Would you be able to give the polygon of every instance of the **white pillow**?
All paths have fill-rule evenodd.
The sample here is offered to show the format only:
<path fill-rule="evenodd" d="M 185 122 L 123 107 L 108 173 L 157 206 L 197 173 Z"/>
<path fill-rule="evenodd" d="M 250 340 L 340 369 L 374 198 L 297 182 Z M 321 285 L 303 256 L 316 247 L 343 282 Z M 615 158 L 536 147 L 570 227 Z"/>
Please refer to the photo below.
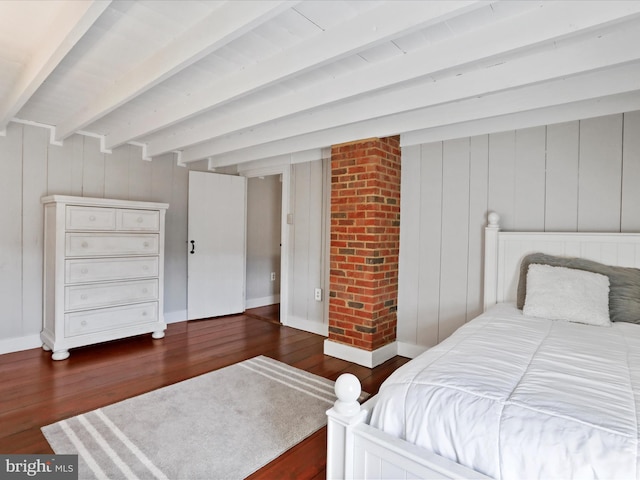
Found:
<path fill-rule="evenodd" d="M 607 276 L 582 270 L 538 264 L 530 264 L 527 272 L 526 294 L 523 312 L 526 315 L 557 320 L 562 320 L 600 326 L 611 326 L 609 315 L 609 280 Z"/>

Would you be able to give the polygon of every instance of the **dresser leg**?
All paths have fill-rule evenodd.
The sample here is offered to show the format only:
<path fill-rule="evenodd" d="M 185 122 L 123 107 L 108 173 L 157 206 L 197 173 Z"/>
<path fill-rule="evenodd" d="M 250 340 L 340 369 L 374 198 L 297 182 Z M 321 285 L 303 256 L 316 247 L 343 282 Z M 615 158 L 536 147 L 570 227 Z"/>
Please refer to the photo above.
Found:
<path fill-rule="evenodd" d="M 164 338 L 165 334 L 164 330 L 159 330 L 161 331 L 156 331 L 152 333 L 152 338 L 155 339 L 159 339 Z"/>
<path fill-rule="evenodd" d="M 67 350 L 61 350 L 57 351 L 54 351 L 52 355 L 52 359 L 55 360 L 62 360 L 67 359 L 70 355 L 69 351 Z"/>
<path fill-rule="evenodd" d="M 51 349 L 48 345 L 44 344 L 43 343 L 42 348 L 45 351 L 51 351 Z"/>

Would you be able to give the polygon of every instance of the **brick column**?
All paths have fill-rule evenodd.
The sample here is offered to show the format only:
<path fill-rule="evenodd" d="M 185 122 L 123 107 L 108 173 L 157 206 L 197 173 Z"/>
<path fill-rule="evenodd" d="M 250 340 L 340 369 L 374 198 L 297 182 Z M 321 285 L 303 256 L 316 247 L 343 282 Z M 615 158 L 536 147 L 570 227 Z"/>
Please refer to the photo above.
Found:
<path fill-rule="evenodd" d="M 331 238 L 330 261 L 329 324 L 329 343 L 334 342 L 347 346 L 371 352 L 395 341 L 396 337 L 400 214 L 400 157 L 399 136 L 384 138 L 374 138 L 332 147 L 331 166 Z"/>

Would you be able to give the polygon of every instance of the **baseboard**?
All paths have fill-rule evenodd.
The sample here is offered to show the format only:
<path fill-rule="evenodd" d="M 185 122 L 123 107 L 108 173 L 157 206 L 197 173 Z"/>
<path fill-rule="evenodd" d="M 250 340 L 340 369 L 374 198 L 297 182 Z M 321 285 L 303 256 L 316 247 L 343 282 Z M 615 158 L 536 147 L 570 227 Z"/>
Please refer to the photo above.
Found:
<path fill-rule="evenodd" d="M 397 355 L 397 342 L 393 342 L 377 349 L 373 351 L 364 350 L 336 342 L 327 339 L 324 343 L 324 354 L 338 358 L 370 368 L 376 367 L 381 364 Z"/>
<path fill-rule="evenodd" d="M 248 309 L 253 308 L 280 303 L 280 295 L 279 294 L 258 298 L 250 299 L 246 299 L 245 304 L 246 304 L 245 308 Z"/>
<path fill-rule="evenodd" d="M 288 316 L 287 319 L 286 326 L 294 328 L 313 333 L 327 337 L 328 335 L 328 325 L 324 323 L 315 322 L 300 318 L 292 316 Z"/>
<path fill-rule="evenodd" d="M 426 351 L 430 347 L 426 347 L 418 345 L 402 342 L 397 342 L 398 347 L 397 348 L 397 355 L 412 359 L 416 357 Z"/>
<path fill-rule="evenodd" d="M 39 334 L 30 335 L 0 340 L 0 354 L 10 353 L 42 347 L 42 342 Z"/>

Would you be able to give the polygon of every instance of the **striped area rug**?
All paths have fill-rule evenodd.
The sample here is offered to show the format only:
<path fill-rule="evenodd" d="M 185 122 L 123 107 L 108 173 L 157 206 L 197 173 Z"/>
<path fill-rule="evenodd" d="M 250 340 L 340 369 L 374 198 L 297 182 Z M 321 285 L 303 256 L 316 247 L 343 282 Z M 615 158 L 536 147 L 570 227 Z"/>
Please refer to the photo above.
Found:
<path fill-rule="evenodd" d="M 224 368 L 44 427 L 42 431 L 56 454 L 79 454 L 79 479 L 127 479 L 131 478 L 168 480 L 225 479 L 243 478 L 260 468 L 326 424 L 326 411 L 335 401 L 334 382 L 289 366 L 264 356 L 260 356 Z"/>

